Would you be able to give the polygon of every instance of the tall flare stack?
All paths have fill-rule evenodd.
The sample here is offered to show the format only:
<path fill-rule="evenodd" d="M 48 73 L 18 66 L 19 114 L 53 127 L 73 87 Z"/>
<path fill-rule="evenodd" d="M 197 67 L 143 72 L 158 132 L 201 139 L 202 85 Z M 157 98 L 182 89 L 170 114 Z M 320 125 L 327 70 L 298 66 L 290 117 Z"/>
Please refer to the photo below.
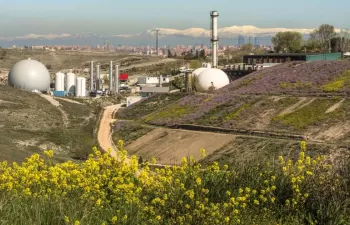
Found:
<path fill-rule="evenodd" d="M 115 89 L 116 93 L 119 93 L 119 65 L 115 65 L 115 80 L 114 78 L 115 85 Z"/>
<path fill-rule="evenodd" d="M 213 68 L 217 68 L 217 63 L 218 63 L 217 59 L 218 41 L 218 27 L 217 23 L 219 14 L 218 13 L 217 11 L 212 11 L 210 12 L 211 18 L 211 34 L 212 52 L 212 62 Z"/>
<path fill-rule="evenodd" d="M 110 61 L 109 77 L 109 90 L 112 91 L 113 89 L 113 61 Z"/>
<path fill-rule="evenodd" d="M 90 70 L 90 91 L 93 91 L 94 89 L 94 63 L 95 62 L 91 61 Z"/>

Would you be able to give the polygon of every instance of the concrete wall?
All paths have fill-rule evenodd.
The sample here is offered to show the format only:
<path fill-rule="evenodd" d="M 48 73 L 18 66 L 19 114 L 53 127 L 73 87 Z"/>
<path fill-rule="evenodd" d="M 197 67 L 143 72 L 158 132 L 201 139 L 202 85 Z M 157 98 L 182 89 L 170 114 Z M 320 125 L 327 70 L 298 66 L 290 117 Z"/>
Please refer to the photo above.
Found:
<path fill-rule="evenodd" d="M 168 93 L 170 91 L 170 87 L 142 87 L 142 88 L 141 92 L 146 93 Z"/>
<path fill-rule="evenodd" d="M 141 100 L 143 98 L 140 96 L 131 96 L 127 97 L 127 107 L 128 107 L 133 104 Z"/>

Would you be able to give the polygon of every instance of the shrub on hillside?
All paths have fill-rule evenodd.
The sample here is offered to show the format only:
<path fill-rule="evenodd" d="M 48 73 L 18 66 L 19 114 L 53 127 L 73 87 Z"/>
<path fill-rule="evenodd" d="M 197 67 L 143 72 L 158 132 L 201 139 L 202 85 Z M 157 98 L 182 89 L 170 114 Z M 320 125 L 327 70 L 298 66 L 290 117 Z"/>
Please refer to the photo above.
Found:
<path fill-rule="evenodd" d="M 278 163 L 254 165 L 243 170 L 239 168 L 229 170 L 227 166 L 219 166 L 218 162 L 207 166 L 202 165 L 191 158 L 183 158 L 181 167 L 168 167 L 152 170 L 149 164 L 138 165 L 138 159 L 134 156 L 128 160 L 121 140 L 118 144 L 118 160 L 94 149 L 95 154 L 90 156 L 85 162 L 79 163 L 68 162 L 57 164 L 50 162 L 54 151 L 46 151 L 47 159 L 41 158 L 38 154 L 34 154 L 21 165 L 7 165 L 6 161 L 0 164 L 0 208 L 1 221 L 5 224 L 197 224 L 335 224 L 346 224 L 350 223 L 348 184 L 348 173 L 340 176 L 323 156 L 307 157 L 305 142 L 300 142 L 301 151 L 296 159 L 285 159 L 281 156 Z M 204 158 L 205 151 L 201 150 Z"/>

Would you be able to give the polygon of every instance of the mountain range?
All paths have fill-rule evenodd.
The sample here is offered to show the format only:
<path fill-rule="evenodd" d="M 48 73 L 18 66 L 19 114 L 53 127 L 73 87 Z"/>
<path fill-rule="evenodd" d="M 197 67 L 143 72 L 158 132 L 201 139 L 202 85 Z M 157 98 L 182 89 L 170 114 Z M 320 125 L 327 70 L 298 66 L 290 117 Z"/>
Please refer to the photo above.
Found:
<path fill-rule="evenodd" d="M 0 46 L 7 47 L 14 45 L 22 46 L 27 45 L 90 45 L 95 46 L 98 44 L 103 44 L 105 40 L 109 40 L 111 45 L 154 45 L 155 43 L 156 30 L 159 30 L 159 46 L 167 45 L 171 46 L 181 44 L 187 45 L 194 44 L 210 44 L 210 39 L 211 31 L 203 28 L 191 28 L 182 30 L 163 28 L 155 28 L 136 34 L 103 35 L 94 33 L 76 34 L 70 34 L 66 33 L 60 34 L 30 34 L 21 36 L 5 37 L 0 37 Z M 277 32 L 294 31 L 302 33 L 305 38 L 314 30 L 312 29 L 300 29 L 278 28 L 260 28 L 253 26 L 232 26 L 217 29 L 220 40 L 219 44 L 230 45 L 234 45 L 238 44 L 238 37 L 243 36 L 245 40 L 245 43 L 248 43 L 250 38 L 251 43 L 256 43 L 254 38 L 256 38 L 257 43 L 267 45 L 271 44 L 271 39 Z"/>

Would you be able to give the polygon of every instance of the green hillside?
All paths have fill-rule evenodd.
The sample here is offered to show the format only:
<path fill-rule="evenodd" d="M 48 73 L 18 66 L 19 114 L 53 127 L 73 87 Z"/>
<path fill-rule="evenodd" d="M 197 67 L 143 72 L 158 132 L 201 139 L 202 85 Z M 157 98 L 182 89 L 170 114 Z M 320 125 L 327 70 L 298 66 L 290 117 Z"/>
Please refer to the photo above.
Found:
<path fill-rule="evenodd" d="M 64 160 L 71 157 L 82 157 L 91 151 L 91 147 L 96 144 L 94 136 L 94 130 L 99 110 L 97 106 L 84 104 L 80 105 L 68 102 L 62 100 L 58 100 L 61 104 L 60 108 L 53 106 L 50 102 L 36 94 L 2 85 L 0 87 L 0 160 L 20 161 L 29 156 L 34 152 L 41 152 L 47 149 L 53 149 L 57 153 L 56 160 Z M 62 114 L 62 110 L 68 117 L 66 122 Z"/>

